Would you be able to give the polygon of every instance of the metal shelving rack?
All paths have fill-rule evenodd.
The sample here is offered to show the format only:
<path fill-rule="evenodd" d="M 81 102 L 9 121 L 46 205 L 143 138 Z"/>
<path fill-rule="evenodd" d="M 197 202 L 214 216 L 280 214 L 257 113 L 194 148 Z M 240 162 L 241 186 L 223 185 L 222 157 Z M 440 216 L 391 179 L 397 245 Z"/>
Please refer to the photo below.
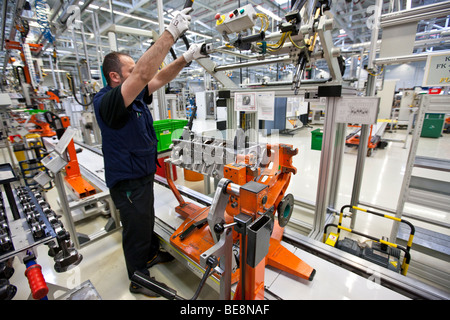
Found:
<path fill-rule="evenodd" d="M 444 172 L 450 172 L 450 160 L 417 155 L 418 146 L 422 129 L 424 119 L 426 113 L 450 113 L 450 96 L 440 95 L 422 95 L 419 110 L 417 115 L 416 124 L 413 134 L 410 150 L 405 170 L 404 177 L 396 211 L 396 217 L 401 218 L 404 213 L 405 203 L 411 203 L 416 204 L 424 207 L 442 211 L 450 211 L 450 181 L 432 179 L 428 177 L 421 177 L 413 175 L 413 168 L 421 168 Z M 448 223 L 429 219 L 422 217 L 413 216 L 413 218 L 418 218 L 422 221 L 446 228 L 450 227 Z M 395 223 L 393 226 L 390 239 L 397 239 L 399 232 L 399 224 Z M 439 241 L 440 237 L 436 237 L 427 239 L 427 241 Z M 450 255 L 450 252 L 445 253 Z"/>

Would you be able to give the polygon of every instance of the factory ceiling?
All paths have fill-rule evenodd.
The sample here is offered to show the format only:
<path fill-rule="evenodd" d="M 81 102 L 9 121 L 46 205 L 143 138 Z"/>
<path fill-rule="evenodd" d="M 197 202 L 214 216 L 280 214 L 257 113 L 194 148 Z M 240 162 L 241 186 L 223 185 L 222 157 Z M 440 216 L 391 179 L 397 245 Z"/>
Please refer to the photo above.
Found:
<path fill-rule="evenodd" d="M 160 0 L 160 6 L 156 0 L 72 0 L 68 1 L 56 0 L 0 0 L 1 14 L 1 43 L 0 66 L 5 73 L 10 58 L 18 56 L 17 50 L 6 50 L 5 41 L 18 41 L 22 36 L 26 43 L 44 44 L 40 54 L 46 66 L 54 50 L 56 50 L 60 69 L 74 69 L 81 58 L 85 58 L 87 54 L 92 70 L 98 70 L 102 57 L 111 50 L 109 32 L 115 30 L 118 50 L 126 51 L 137 59 L 148 49 L 160 32 L 159 9 L 164 14 L 163 22 L 166 26 L 171 21 L 173 11 L 182 9 L 185 0 Z M 292 0 L 194 0 L 191 26 L 187 36 L 190 43 L 201 43 L 205 42 L 225 44 L 220 34 L 215 28 L 217 12 L 223 14 L 247 4 L 253 5 L 258 12 L 263 12 L 269 17 L 270 23 L 267 34 L 278 31 L 278 24 L 282 22 L 286 13 L 290 11 Z M 331 11 L 335 19 L 333 34 L 334 45 L 344 51 L 371 40 L 371 31 L 369 25 L 372 21 L 375 0 L 332 0 Z M 439 41 L 449 29 L 449 15 L 419 22 L 416 41 L 422 45 L 417 45 L 416 52 L 448 48 L 448 42 Z M 383 14 L 405 9 L 404 1 L 410 8 L 441 2 L 437 0 L 420 0 L 398 1 L 383 1 Z M 245 52 L 235 52 L 235 54 L 213 54 L 210 58 L 218 64 L 235 63 L 245 58 Z M 176 55 L 180 55 L 187 49 L 181 40 L 174 45 Z M 200 68 L 193 63 L 191 72 L 183 72 L 184 76 Z M 398 8 L 399 3 L 404 7 Z"/>

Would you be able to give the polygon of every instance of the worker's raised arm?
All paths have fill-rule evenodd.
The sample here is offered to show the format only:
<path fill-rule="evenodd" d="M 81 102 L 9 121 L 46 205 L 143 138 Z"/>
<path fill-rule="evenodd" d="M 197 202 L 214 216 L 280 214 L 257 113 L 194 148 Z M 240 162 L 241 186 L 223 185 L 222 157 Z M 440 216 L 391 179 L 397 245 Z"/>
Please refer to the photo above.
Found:
<path fill-rule="evenodd" d="M 169 25 L 152 47 L 144 53 L 132 70 L 128 70 L 131 72 L 129 77 L 123 82 L 121 89 L 125 107 L 129 106 L 139 94 L 146 85 L 151 81 L 158 71 L 160 66 L 171 47 L 182 34 L 187 30 L 188 30 L 191 18 L 188 14 L 192 9 L 191 8 L 187 8 L 173 15 L 175 16 Z"/>
<path fill-rule="evenodd" d="M 157 90 L 161 88 L 171 81 L 176 78 L 181 70 L 185 67 L 187 63 L 200 58 L 206 57 L 207 56 L 201 53 L 201 44 L 192 44 L 189 49 L 174 61 L 165 67 L 153 77 L 151 81 L 148 84 L 148 93 L 151 94 Z"/>

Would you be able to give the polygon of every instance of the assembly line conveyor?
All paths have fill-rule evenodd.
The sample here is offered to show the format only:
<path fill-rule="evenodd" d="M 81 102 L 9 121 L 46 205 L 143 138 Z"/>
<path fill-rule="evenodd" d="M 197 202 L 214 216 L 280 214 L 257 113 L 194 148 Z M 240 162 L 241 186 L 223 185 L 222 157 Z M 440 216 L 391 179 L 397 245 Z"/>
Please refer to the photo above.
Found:
<path fill-rule="evenodd" d="M 423 283 L 369 263 L 360 258 L 329 246 L 300 234 L 286 227 L 283 239 L 285 246 L 304 261 L 313 266 L 317 271 L 313 282 L 291 276 L 285 272 L 269 267 L 265 271 L 265 299 L 395 299 L 449 299 L 450 295 Z M 156 175 L 154 188 L 155 196 L 155 210 L 156 216 L 155 231 L 161 239 L 162 246 L 180 262 L 200 278 L 204 271 L 199 265 L 174 248 L 170 243 L 170 237 L 174 232 L 184 221 L 174 210 L 178 203 L 172 192 L 168 192 L 166 179 Z M 98 184 L 104 183 L 103 158 L 100 150 L 80 144 L 76 146 L 84 151 L 78 154 L 81 172 L 89 179 L 93 179 Z M 182 195 L 192 200 L 200 206 L 210 206 L 213 198 L 181 185 L 176 185 Z M 220 286 L 218 280 L 213 274 L 206 283 L 218 291 Z M 284 290 L 288 284 L 290 290 Z"/>

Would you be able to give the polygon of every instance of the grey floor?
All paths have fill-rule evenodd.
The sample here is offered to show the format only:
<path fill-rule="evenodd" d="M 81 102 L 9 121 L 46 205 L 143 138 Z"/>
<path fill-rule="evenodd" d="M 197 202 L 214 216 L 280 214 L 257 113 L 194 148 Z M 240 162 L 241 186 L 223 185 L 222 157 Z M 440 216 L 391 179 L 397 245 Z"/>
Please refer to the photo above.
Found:
<path fill-rule="evenodd" d="M 121 232 L 117 231 L 80 249 L 83 259 L 80 265 L 65 273 L 56 273 L 53 268 L 53 261 L 48 257 L 46 245 L 38 247 L 38 263 L 42 265 L 44 276 L 48 283 L 71 289 L 87 280 L 91 282 L 103 300 L 133 300 L 150 299 L 144 296 L 131 294 L 128 289 L 129 281 L 127 277 L 121 244 Z M 384 150 L 376 150 L 372 156 L 366 159 L 361 195 L 361 201 L 377 206 L 395 210 L 403 178 L 409 148 L 403 148 L 403 143 L 390 142 Z M 309 201 L 315 202 L 320 158 L 320 151 L 311 150 L 311 131 L 319 126 L 312 128 L 299 129 L 293 136 L 280 136 L 278 141 L 291 144 L 300 150 L 293 160 L 298 172 L 291 180 L 288 191 L 297 197 Z M 200 279 L 187 268 L 176 261 L 162 265 L 157 265 L 150 270 L 153 276 L 177 290 L 180 295 L 188 298 L 193 295 Z M 350 202 L 357 153 L 356 149 L 346 148 L 344 158 L 338 196 L 338 207 Z M 445 134 L 438 139 L 421 138 L 418 154 L 450 159 L 450 134 Z M 391 225 L 382 219 L 360 216 L 354 229 L 379 237 L 390 234 Z M 14 262 L 15 273 L 9 281 L 18 288 L 15 300 L 28 299 L 30 293 L 27 281 L 24 276 L 25 266 L 16 258 Z M 406 212 L 450 223 L 449 213 L 409 205 L 405 208 Z M 77 222 L 77 230 L 88 234 L 104 225 L 107 221 L 103 216 Z M 433 261 L 436 268 L 448 272 L 450 263 L 417 253 L 412 259 Z M 186 185 L 197 191 L 203 192 L 203 183 L 183 182 L 183 171 L 179 170 L 177 183 Z M 218 299 L 218 293 L 210 287 L 206 285 L 199 299 Z M 193 130 L 207 130 L 215 127 L 215 121 L 196 121 Z M 54 210 L 60 210 L 57 201 L 57 192 L 53 189 L 47 193 L 47 198 Z M 295 218 L 312 224 L 313 215 L 295 211 Z M 384 137 L 394 139 L 405 139 L 404 129 L 391 133 L 386 133 Z M 448 230 L 431 226 L 415 221 L 416 225 L 434 229 L 449 236 Z M 440 174 L 439 179 L 450 181 L 450 176 Z M 65 291 L 59 290 L 54 297 L 61 296 Z M 419 170 L 418 174 L 431 175 Z M 422 280 L 428 282 L 427 278 Z"/>

